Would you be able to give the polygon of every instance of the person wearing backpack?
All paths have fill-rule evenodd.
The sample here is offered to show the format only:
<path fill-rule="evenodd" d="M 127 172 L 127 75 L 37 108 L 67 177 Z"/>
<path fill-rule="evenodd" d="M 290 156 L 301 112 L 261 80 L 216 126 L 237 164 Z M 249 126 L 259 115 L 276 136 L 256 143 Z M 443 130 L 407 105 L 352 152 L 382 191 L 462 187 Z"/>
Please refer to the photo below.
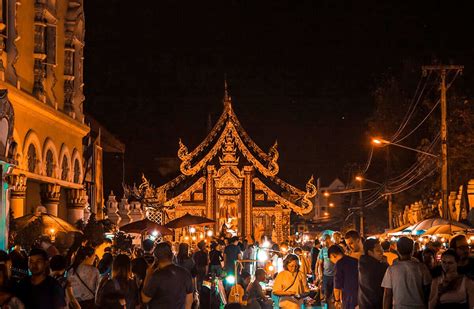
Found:
<path fill-rule="evenodd" d="M 121 254 L 116 256 L 112 265 L 112 275 L 103 278 L 99 285 L 96 297 L 96 304 L 99 308 L 122 309 L 135 309 L 139 305 L 138 292 L 138 288 L 135 281 L 132 277 L 130 258 L 126 254 Z"/>

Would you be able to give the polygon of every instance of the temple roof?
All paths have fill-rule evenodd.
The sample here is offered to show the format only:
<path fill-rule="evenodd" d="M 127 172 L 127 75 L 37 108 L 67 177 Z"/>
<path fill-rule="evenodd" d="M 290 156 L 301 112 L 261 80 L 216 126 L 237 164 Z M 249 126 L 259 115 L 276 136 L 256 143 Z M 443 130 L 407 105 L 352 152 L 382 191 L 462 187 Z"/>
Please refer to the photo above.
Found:
<path fill-rule="evenodd" d="M 206 173 L 208 165 L 233 166 L 242 165 L 241 158 L 235 155 L 240 155 L 254 167 L 255 173 L 253 180 L 254 186 L 265 193 L 275 201 L 293 210 L 299 214 L 308 214 L 312 209 L 313 205 L 310 199 L 316 195 L 316 188 L 313 183 L 313 176 L 308 183 L 305 190 L 301 190 L 287 183 L 276 175 L 279 173 L 277 142 L 271 147 L 268 152 L 264 152 L 249 136 L 238 119 L 232 107 L 232 100 L 229 94 L 226 83 L 223 102 L 224 110 L 208 135 L 196 148 L 189 152 L 183 141 L 179 140 L 178 156 L 181 161 L 180 168 L 181 174 L 169 182 L 155 189 L 166 194 L 168 204 L 180 199 L 180 195 L 186 195 L 190 188 L 194 188 L 196 183 L 200 183 Z"/>

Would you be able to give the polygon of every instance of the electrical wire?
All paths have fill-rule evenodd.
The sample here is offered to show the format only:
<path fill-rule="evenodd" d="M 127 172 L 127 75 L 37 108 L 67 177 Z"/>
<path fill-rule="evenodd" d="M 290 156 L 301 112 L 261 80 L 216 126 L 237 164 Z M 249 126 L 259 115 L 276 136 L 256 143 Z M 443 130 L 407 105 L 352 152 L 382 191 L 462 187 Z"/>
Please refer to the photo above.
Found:
<path fill-rule="evenodd" d="M 397 143 L 404 140 L 416 131 L 429 117 L 440 103 L 440 99 L 438 99 L 435 104 L 430 111 L 416 127 L 403 137 L 395 141 Z M 446 88 L 447 91 L 451 86 L 459 74 L 459 71 L 457 71 L 452 79 L 448 84 Z"/>
<path fill-rule="evenodd" d="M 427 84 L 432 72 L 430 71 L 426 77 L 425 81 L 424 79 L 423 87 L 420 93 L 418 95 L 418 91 L 420 87 L 420 85 L 423 79 L 423 76 L 420 78 L 416 89 L 410 104 L 409 108 L 408 108 L 403 120 L 399 127 L 399 128 L 389 140 L 394 141 L 403 131 L 406 126 L 413 115 L 416 108 L 421 100 L 421 98 L 423 94 Z M 433 89 L 431 88 L 429 92 Z"/>

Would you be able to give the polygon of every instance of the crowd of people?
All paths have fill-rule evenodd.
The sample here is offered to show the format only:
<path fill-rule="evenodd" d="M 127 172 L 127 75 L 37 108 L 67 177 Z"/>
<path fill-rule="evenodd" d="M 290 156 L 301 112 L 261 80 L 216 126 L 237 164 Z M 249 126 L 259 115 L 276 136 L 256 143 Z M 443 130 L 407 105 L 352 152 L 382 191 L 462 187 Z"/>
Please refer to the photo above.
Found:
<path fill-rule="evenodd" d="M 474 261 L 470 255 L 470 247 L 464 235 L 459 235 L 452 238 L 448 248 L 443 249 L 440 243 L 434 242 L 427 243 L 423 249 L 415 241 L 407 237 L 402 237 L 395 241 L 385 241 L 381 242 L 375 238 L 364 239 L 355 231 L 348 231 L 343 240 L 340 233 L 336 232 L 333 236 L 323 235 L 319 244 L 317 240 L 313 250 L 318 251 L 317 257 L 313 259 L 313 272 L 321 285 L 322 298 L 328 303 L 329 307 L 340 308 L 441 308 L 474 308 Z"/>
<path fill-rule="evenodd" d="M 46 237 L 27 252 L 16 246 L 9 252 L 0 251 L 0 308 L 128 308 L 223 308 L 269 309 L 274 308 L 294 309 L 317 304 L 331 308 L 397 308 L 474 308 L 474 261 L 470 254 L 470 247 L 465 236 L 459 235 L 452 238 L 447 249 L 434 242 L 427 243 L 423 248 L 417 246 L 414 240 L 403 236 L 396 241 L 380 241 L 374 238 L 363 239 L 355 230 L 344 233 L 324 234 L 310 246 L 295 243 L 267 244 L 250 243 L 235 236 L 225 240 L 201 241 L 197 244 L 161 242 L 145 239 L 139 247 L 128 250 L 117 250 L 107 238 L 99 245 L 85 241 L 62 255 Z M 237 278 L 236 282 L 226 281 L 230 277 Z"/>

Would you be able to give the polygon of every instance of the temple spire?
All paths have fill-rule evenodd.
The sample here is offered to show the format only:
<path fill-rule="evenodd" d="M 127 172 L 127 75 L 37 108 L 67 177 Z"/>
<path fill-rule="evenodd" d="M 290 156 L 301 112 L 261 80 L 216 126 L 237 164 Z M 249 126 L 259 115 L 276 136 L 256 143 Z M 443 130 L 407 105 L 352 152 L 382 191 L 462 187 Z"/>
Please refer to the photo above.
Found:
<path fill-rule="evenodd" d="M 224 81 L 224 96 L 223 100 L 225 107 L 228 103 L 230 106 L 232 102 L 231 95 L 230 97 L 228 89 L 227 78 L 225 74 Z"/>

